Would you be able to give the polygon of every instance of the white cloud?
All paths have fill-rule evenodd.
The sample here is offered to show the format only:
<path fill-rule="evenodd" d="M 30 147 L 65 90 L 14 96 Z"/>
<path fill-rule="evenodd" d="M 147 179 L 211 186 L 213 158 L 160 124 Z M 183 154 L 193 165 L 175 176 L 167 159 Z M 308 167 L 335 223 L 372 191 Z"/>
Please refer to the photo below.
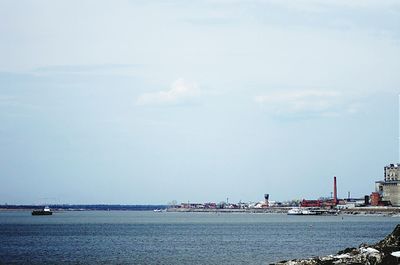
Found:
<path fill-rule="evenodd" d="M 350 100 L 344 97 L 342 93 L 335 91 L 307 90 L 303 90 L 301 91 L 292 91 L 276 92 L 263 95 L 259 95 L 254 98 L 255 102 L 259 103 L 263 108 L 272 113 L 279 116 L 300 116 L 304 117 L 327 116 L 336 116 L 343 112 L 350 113 L 357 113 L 358 105 L 350 102 Z"/>
<path fill-rule="evenodd" d="M 170 105 L 181 104 L 187 102 L 196 98 L 201 94 L 200 90 L 197 85 L 198 84 L 192 83 L 188 83 L 183 78 L 179 78 L 172 84 L 170 89 L 168 90 L 142 94 L 136 101 L 137 105 Z"/>

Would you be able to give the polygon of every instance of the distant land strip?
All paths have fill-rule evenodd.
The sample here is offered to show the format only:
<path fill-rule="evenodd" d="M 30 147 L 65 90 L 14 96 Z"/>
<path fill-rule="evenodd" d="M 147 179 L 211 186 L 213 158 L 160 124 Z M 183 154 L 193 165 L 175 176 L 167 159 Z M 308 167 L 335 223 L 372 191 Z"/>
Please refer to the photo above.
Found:
<path fill-rule="evenodd" d="M 155 211 L 179 212 L 214 213 L 274 213 L 281 214 L 286 213 L 293 207 L 276 207 L 262 208 L 240 209 L 209 209 L 187 208 L 179 208 L 171 207 L 171 205 L 135 205 L 113 204 L 51 204 L 46 205 L 50 207 L 52 211 Z M 400 207 L 356 207 L 337 211 L 337 214 L 354 215 L 361 214 L 363 215 L 374 214 L 393 215 L 400 216 Z M 20 205 L 4 204 L 0 206 L 0 211 L 15 211 L 22 210 L 20 211 L 43 209 L 44 205 Z"/>
<path fill-rule="evenodd" d="M 72 205 L 66 204 L 50 204 L 49 206 L 52 210 L 59 211 L 79 211 L 92 210 L 107 211 L 111 210 L 130 211 L 147 211 L 159 209 L 162 210 L 166 209 L 169 206 L 165 205 L 130 205 L 108 204 L 70 204 Z M 0 210 L 31 210 L 42 209 L 44 205 L 12 205 L 6 204 L 8 205 L 0 205 Z"/>

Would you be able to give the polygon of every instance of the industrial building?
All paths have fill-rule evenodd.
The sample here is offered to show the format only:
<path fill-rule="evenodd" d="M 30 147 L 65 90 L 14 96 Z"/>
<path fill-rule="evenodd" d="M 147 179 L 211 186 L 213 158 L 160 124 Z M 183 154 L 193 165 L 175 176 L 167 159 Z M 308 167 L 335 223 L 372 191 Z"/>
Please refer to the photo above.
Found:
<path fill-rule="evenodd" d="M 400 206 L 400 164 L 390 164 L 384 167 L 384 181 L 375 181 L 375 194 L 373 193 L 371 197 L 375 197 L 371 204 L 376 204 L 376 193 L 378 193 L 381 198 L 381 201 L 386 202 L 390 202 L 394 206 Z"/>
<path fill-rule="evenodd" d="M 337 181 L 336 176 L 334 176 L 333 189 L 333 197 L 328 199 L 308 200 L 304 199 L 300 202 L 300 206 L 303 207 L 315 207 L 320 208 L 318 207 L 329 208 L 335 208 L 339 203 L 339 201 L 337 195 Z"/>

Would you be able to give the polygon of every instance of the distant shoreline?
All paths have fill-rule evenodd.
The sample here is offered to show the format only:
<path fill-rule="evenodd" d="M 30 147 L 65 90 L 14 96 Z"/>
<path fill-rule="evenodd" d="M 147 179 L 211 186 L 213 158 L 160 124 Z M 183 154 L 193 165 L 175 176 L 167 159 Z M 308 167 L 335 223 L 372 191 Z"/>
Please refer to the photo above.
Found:
<path fill-rule="evenodd" d="M 246 209 L 207 209 L 185 208 L 168 208 L 167 211 L 170 212 L 195 212 L 200 213 L 204 212 L 213 213 L 288 213 L 286 212 L 294 207 L 271 207 L 269 208 L 264 208 L 256 209 L 258 208 Z M 341 209 L 337 214 L 351 215 L 355 215 L 362 214 L 366 215 L 371 214 L 382 214 L 386 215 L 393 214 L 400 214 L 400 207 L 355 207 L 357 208 Z"/>
<path fill-rule="evenodd" d="M 175 208 L 164 205 L 107 205 L 100 204 L 96 205 L 48 205 L 54 211 L 132 211 L 149 211 L 160 210 L 168 212 L 185 213 L 258 213 L 285 214 L 293 207 L 276 207 L 262 208 L 240 209 L 209 209 L 187 208 Z M 343 215 L 400 215 L 400 207 L 354 207 L 356 208 L 342 209 L 336 213 L 338 214 Z M 0 205 L 0 212 L 9 211 L 30 211 L 43 208 L 43 206 L 33 205 Z"/>
<path fill-rule="evenodd" d="M 103 204 L 83 205 L 85 204 L 73 205 L 69 205 L 65 204 L 61 205 L 54 204 L 50 204 L 46 206 L 48 206 L 54 211 L 109 211 L 113 210 L 126 211 L 150 211 L 158 209 L 159 210 L 164 210 L 169 206 L 165 205 L 119 205 L 113 204 L 111 205 Z M 45 206 L 42 205 L 0 205 L 0 211 L 15 210 L 13 211 L 26 210 L 31 210 L 29 211 L 41 209 Z"/>

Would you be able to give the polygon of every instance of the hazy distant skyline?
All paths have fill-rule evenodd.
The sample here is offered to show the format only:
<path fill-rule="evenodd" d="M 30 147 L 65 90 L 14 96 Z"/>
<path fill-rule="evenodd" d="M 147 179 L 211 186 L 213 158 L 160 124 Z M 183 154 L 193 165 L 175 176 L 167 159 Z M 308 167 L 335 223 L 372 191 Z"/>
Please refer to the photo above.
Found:
<path fill-rule="evenodd" d="M 396 1 L 319 1 L 315 0 L 287 1 L 227 1 L 219 0 L 197 1 L 0 1 L 0 203 L 98 203 L 151 204 L 166 203 L 173 200 L 198 202 L 215 201 L 258 201 L 268 192 L 271 200 L 308 199 L 331 195 L 333 175 L 338 177 L 338 197 L 347 197 L 348 190 L 357 198 L 374 191 L 374 182 L 383 178 L 383 166 L 399 160 L 400 27 L 400 3 Z"/>

